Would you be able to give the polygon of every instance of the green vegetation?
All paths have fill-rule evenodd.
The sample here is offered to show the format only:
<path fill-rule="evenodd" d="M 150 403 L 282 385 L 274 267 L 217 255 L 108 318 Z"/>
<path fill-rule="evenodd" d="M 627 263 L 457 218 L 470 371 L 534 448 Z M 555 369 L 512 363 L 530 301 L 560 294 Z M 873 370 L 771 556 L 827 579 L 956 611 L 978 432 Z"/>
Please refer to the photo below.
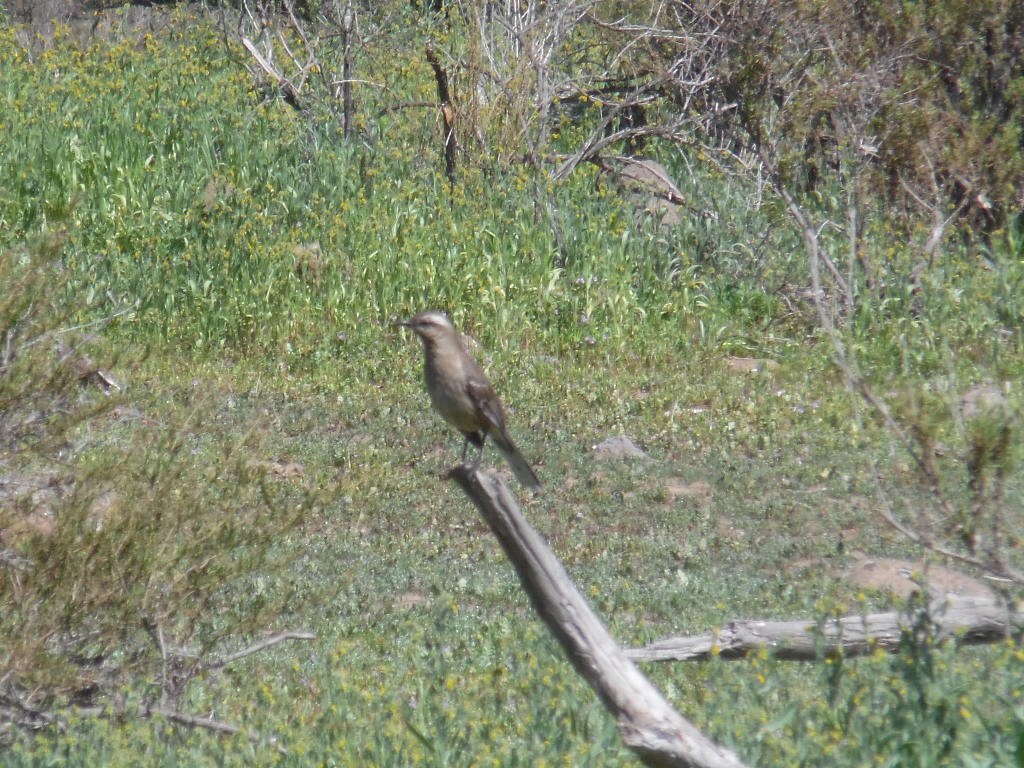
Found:
<path fill-rule="evenodd" d="M 738 617 L 826 617 L 889 606 L 889 595 L 862 592 L 842 578 L 852 552 L 911 557 L 921 554 L 879 516 L 883 510 L 917 526 L 936 491 L 886 423 L 848 391 L 808 290 L 806 243 L 773 189 L 701 146 L 653 145 L 693 209 L 672 229 L 638 216 L 607 176 L 586 163 L 559 179 L 547 164 L 517 162 L 516 137 L 555 162 L 602 124 L 591 97 L 563 103 L 545 145 L 540 124 L 516 122 L 533 74 L 512 72 L 503 101 L 465 105 L 487 146 L 465 137 L 455 183 L 445 178 L 435 109 L 415 105 L 437 97 L 423 49 L 428 39 L 446 51 L 456 93 L 470 91 L 468 63 L 486 59 L 462 28 L 397 4 L 363 22 L 353 135 L 346 141 L 335 111 L 312 90 L 297 111 L 254 75 L 250 57 L 214 17 L 176 14 L 154 34 L 132 30 L 82 43 L 68 30 L 28 43 L 13 29 L 0 30 L 0 552 L 0 729 L 5 765 L 635 765 L 610 720 L 532 614 L 507 563 L 468 503 L 438 476 L 456 457 L 457 439 L 430 413 L 420 380 L 420 349 L 390 322 L 429 306 L 443 309 L 482 346 L 477 352 L 509 407 L 512 434 L 537 464 L 547 490 L 525 509 L 623 645 L 703 631 Z M 1024 236 L 1009 217 L 977 238 L 962 230 L 924 257 L 915 237 L 929 225 L 888 216 L 882 197 L 870 203 L 847 311 L 835 297 L 836 335 L 934 471 L 944 500 L 999 524 L 1008 566 L 1022 568 L 1020 384 L 1024 361 Z M 933 644 L 924 626 L 898 654 L 797 665 L 771 659 L 653 666 L 645 670 L 699 729 L 759 765 L 1018 765 L 1024 763 L 1024 652 L 1016 638 L 986 649 Z M 844 179 L 825 168 L 797 201 L 816 220 L 845 221 Z M 596 460 L 589 447 L 619 432 L 632 436 L 652 461 Z M 1005 401 L 966 423 L 958 401 L 976 384 L 996 384 Z M 67 364 L 83 352 L 126 386 L 108 397 Z M 315 633 L 221 665 L 231 654 L 288 629 Z M 240 726 L 233 736 L 171 720 L 169 710 Z M 963 519 L 928 522 L 969 557 Z M 822 247 L 840 253 L 850 234 L 836 225 L 820 229 Z M 750 373 L 729 364 L 733 355 L 774 361 Z M 601 36 L 578 31 L 596 51 Z"/>

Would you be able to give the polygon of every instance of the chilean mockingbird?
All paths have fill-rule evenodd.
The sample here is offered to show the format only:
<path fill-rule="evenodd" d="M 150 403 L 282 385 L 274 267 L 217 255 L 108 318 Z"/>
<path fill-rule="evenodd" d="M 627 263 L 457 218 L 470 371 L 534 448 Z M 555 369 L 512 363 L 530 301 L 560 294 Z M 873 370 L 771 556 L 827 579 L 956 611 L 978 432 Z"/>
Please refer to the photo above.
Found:
<path fill-rule="evenodd" d="M 465 438 L 461 460 L 465 463 L 469 443 L 479 447 L 478 464 L 482 453 L 485 440 L 488 435 L 523 485 L 535 489 L 540 487 L 540 481 L 507 433 L 502 405 L 486 375 L 462 346 L 458 333 L 445 315 L 436 311 L 426 311 L 398 324 L 412 329 L 423 342 L 425 383 L 435 410 L 450 424 L 460 431 Z"/>

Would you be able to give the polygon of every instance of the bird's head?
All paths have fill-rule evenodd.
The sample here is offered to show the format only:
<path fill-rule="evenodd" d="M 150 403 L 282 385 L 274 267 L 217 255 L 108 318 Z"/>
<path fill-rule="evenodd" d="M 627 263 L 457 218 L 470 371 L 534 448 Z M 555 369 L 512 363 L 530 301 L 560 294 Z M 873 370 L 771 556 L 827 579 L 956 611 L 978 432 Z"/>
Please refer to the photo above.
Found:
<path fill-rule="evenodd" d="M 401 321 L 397 324 L 411 329 L 426 343 L 434 343 L 443 338 L 456 335 L 453 326 L 444 313 L 432 310 L 420 313 L 407 320 Z"/>

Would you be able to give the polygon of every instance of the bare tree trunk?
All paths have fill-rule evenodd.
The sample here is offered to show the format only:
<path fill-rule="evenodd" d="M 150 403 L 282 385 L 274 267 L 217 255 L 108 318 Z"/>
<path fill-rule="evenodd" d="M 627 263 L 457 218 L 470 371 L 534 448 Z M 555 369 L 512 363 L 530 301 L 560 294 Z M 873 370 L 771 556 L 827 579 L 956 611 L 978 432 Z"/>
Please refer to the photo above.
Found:
<path fill-rule="evenodd" d="M 606 708 L 615 718 L 624 743 L 647 765 L 716 768 L 738 767 L 744 765 L 734 753 L 713 743 L 675 710 L 618 646 L 574 584 L 552 551 L 525 518 L 508 488 L 503 483 L 473 468 L 461 466 L 449 472 L 476 505 L 511 561 L 534 607 L 563 648 L 576 669 L 596 691 Z"/>

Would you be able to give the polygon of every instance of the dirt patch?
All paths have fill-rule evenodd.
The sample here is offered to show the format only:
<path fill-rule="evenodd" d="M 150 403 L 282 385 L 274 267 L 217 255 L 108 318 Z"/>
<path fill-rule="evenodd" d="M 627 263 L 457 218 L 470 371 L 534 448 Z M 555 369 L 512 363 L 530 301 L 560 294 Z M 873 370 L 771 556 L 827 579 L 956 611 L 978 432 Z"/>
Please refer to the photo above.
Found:
<path fill-rule="evenodd" d="M 890 592 L 896 596 L 905 599 L 917 592 L 925 591 L 931 599 L 942 599 L 951 597 L 994 600 L 998 597 L 987 585 L 976 579 L 940 565 L 915 561 L 859 556 L 846 576 L 856 588 Z"/>

